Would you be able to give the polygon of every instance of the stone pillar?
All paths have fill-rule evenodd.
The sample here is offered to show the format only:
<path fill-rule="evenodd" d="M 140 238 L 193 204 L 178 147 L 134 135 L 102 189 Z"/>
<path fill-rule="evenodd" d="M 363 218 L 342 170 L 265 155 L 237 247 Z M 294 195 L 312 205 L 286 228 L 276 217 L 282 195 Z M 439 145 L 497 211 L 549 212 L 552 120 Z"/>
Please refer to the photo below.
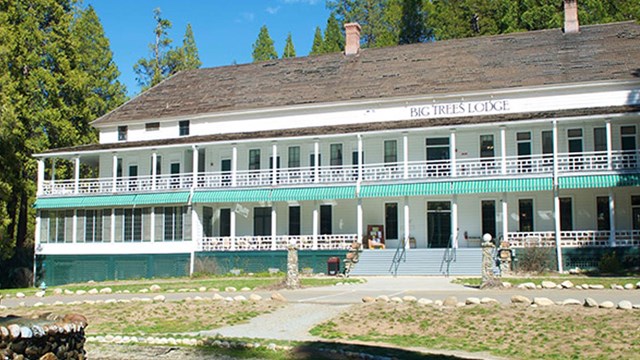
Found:
<path fill-rule="evenodd" d="M 299 270 L 298 257 L 298 248 L 294 245 L 288 245 L 287 262 L 287 269 L 285 281 L 285 285 L 287 289 L 296 289 L 300 288 Z"/>
<path fill-rule="evenodd" d="M 482 270 L 481 268 L 482 279 L 481 288 L 489 288 L 498 287 L 502 284 L 496 277 L 494 271 L 495 261 L 493 256 L 495 248 L 494 244 L 489 241 L 484 241 L 482 244 Z"/>

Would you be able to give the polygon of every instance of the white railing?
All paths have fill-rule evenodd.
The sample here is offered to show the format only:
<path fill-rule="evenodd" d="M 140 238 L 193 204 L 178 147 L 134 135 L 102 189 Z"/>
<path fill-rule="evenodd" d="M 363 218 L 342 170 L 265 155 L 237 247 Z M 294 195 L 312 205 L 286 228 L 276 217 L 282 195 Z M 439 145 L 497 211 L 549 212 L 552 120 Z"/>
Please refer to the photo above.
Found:
<path fill-rule="evenodd" d="M 502 175 L 509 176 L 524 174 L 551 174 L 553 170 L 553 158 L 551 154 L 524 156 L 509 156 L 503 161 L 500 157 L 482 158 L 456 158 L 454 169 L 452 160 L 418 161 L 408 161 L 406 169 L 403 162 L 369 164 L 362 165 L 361 180 L 366 182 L 387 181 L 406 179 L 412 180 L 438 178 L 494 177 Z M 235 187 L 256 187 L 298 185 L 316 183 L 355 183 L 358 179 L 358 165 L 353 165 L 330 166 L 308 167 L 278 169 L 242 170 L 236 171 Z M 193 173 L 183 173 L 181 174 L 165 174 L 156 176 L 155 181 L 151 175 L 121 178 L 117 180 L 114 189 L 113 178 L 83 179 L 78 180 L 77 193 L 86 194 L 125 192 L 190 189 L 193 185 Z M 558 170 L 561 174 L 602 172 L 607 171 L 625 172 L 639 169 L 640 151 L 614 151 L 609 159 L 606 152 L 558 153 Z M 234 186 L 234 178 L 231 171 L 199 173 L 197 177 L 196 187 L 203 189 L 227 188 Z M 63 195 L 76 193 L 76 184 L 74 180 L 46 180 L 42 186 L 43 195 Z"/>
<path fill-rule="evenodd" d="M 353 241 L 357 240 L 357 234 L 338 234 L 334 235 L 318 235 L 315 242 L 313 235 L 290 236 L 286 235 L 273 236 L 238 236 L 234 238 L 230 237 L 205 237 L 198 241 L 198 251 L 259 251 L 286 250 L 290 244 L 295 243 L 299 249 L 306 250 L 325 250 L 348 249 Z"/>
<path fill-rule="evenodd" d="M 564 231 L 560 232 L 561 239 L 560 243 L 561 247 L 607 247 L 612 245 L 610 241 L 611 231 L 580 230 L 582 231 Z M 507 234 L 507 239 L 511 247 L 519 248 L 532 247 L 536 246 L 541 247 L 556 247 L 555 232 L 551 231 L 546 232 L 511 232 Z M 615 246 L 640 246 L 640 230 L 621 230 L 615 232 L 614 236 L 615 242 Z"/>

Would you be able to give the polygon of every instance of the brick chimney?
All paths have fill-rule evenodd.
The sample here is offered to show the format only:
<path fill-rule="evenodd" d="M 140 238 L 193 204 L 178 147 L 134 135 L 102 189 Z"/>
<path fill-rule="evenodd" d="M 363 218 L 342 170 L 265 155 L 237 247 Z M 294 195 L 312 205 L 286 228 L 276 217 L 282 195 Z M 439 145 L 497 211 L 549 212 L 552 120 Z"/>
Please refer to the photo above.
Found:
<path fill-rule="evenodd" d="M 344 24 L 346 36 L 345 55 L 353 55 L 357 54 L 360 48 L 360 38 L 361 26 L 357 23 L 347 23 Z"/>
<path fill-rule="evenodd" d="M 577 4 L 577 0 L 564 0 L 564 11 L 565 9 L 564 18 L 564 33 L 578 33 L 579 31 L 578 11 Z"/>

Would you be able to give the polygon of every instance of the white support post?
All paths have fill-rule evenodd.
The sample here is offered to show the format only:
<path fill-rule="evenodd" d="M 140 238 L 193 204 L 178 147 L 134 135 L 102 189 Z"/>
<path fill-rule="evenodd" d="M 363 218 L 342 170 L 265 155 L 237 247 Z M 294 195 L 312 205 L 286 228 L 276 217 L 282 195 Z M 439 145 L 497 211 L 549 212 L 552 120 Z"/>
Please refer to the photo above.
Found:
<path fill-rule="evenodd" d="M 451 174 L 452 178 L 457 176 L 457 171 L 456 150 L 456 131 L 455 129 L 451 129 L 450 138 L 450 158 L 451 170 Z"/>
<path fill-rule="evenodd" d="M 78 194 L 79 192 L 79 188 L 80 168 L 80 157 L 78 156 L 74 158 L 74 194 Z"/>
<path fill-rule="evenodd" d="M 272 165 L 271 163 L 272 169 L 272 185 L 275 186 L 277 185 L 277 171 L 278 173 L 277 164 L 277 159 L 278 153 L 277 142 L 274 141 L 272 144 Z"/>
<path fill-rule="evenodd" d="M 509 241 L 508 236 L 508 218 L 509 220 L 508 211 L 508 206 L 507 193 L 503 193 L 502 200 L 501 199 L 502 211 L 502 233 L 503 241 Z"/>
<path fill-rule="evenodd" d="M 52 188 L 56 179 L 56 158 L 52 159 L 52 167 L 51 176 L 51 180 Z"/>
<path fill-rule="evenodd" d="M 116 153 L 113 154 L 112 163 L 112 191 L 114 194 L 117 190 L 117 183 L 118 179 L 117 176 L 117 172 L 118 158 Z"/>
<path fill-rule="evenodd" d="M 44 159 L 38 159 L 37 162 L 37 195 L 39 196 L 43 195 L 43 190 L 45 174 L 45 168 Z"/>
<path fill-rule="evenodd" d="M 363 240 L 363 216 L 362 199 L 358 197 L 357 204 L 357 239 L 358 243 L 362 244 Z"/>
<path fill-rule="evenodd" d="M 236 246 L 235 247 L 236 241 L 236 215 L 235 211 L 231 208 L 230 215 L 230 238 L 231 242 L 230 246 L 230 250 L 235 250 Z"/>
<path fill-rule="evenodd" d="M 501 151 L 501 173 L 502 175 L 506 175 L 507 171 L 506 160 L 507 155 L 505 154 L 507 153 L 506 148 L 506 127 L 504 126 L 500 126 L 500 137 L 501 147 L 500 145 Z"/>
<path fill-rule="evenodd" d="M 404 197 L 404 202 L 403 206 L 404 214 L 403 222 L 404 226 L 404 235 L 405 249 L 410 249 L 410 218 L 409 197 L 407 196 Z"/>
<path fill-rule="evenodd" d="M 115 209 L 112 208 L 111 211 L 111 218 L 110 231 L 111 239 L 110 237 L 110 242 L 113 243 L 115 242 L 115 231 L 116 225 L 115 227 L 116 218 Z"/>
<path fill-rule="evenodd" d="M 73 210 L 72 225 L 73 226 L 72 231 L 72 243 L 76 243 L 77 241 L 78 234 L 77 233 L 77 224 L 78 220 L 77 215 L 77 210 Z"/>
<path fill-rule="evenodd" d="M 456 250 L 458 247 L 458 231 L 459 233 L 458 224 L 458 205 L 457 201 L 458 201 L 457 195 L 453 195 L 452 199 L 451 216 L 451 221 L 452 243 L 452 247 Z"/>
<path fill-rule="evenodd" d="M 237 145 L 233 143 L 232 149 L 231 170 L 231 184 L 233 187 L 237 186 Z"/>
<path fill-rule="evenodd" d="M 196 145 L 192 145 L 192 180 L 191 189 L 195 189 L 197 186 L 198 181 L 197 181 L 199 170 L 198 165 L 199 167 L 198 160 L 199 150 Z"/>
<path fill-rule="evenodd" d="M 615 199 L 614 195 L 613 190 L 611 187 L 609 190 L 609 205 L 610 237 L 609 242 L 612 247 L 616 246 L 616 234 L 615 211 Z"/>
<path fill-rule="evenodd" d="M 362 135 L 358 133 L 357 138 L 357 154 L 358 168 L 357 166 L 358 175 L 357 179 L 358 185 L 357 193 L 359 194 L 359 190 L 360 184 L 362 180 L 363 162 L 363 142 Z"/>
<path fill-rule="evenodd" d="M 192 276 L 195 270 L 195 253 L 198 249 L 198 244 L 201 237 L 199 230 L 202 228 L 199 221 L 197 212 L 195 206 L 192 205 L 191 210 L 191 241 L 190 266 L 190 276 Z"/>
<path fill-rule="evenodd" d="M 313 216 L 313 242 L 312 249 L 316 250 L 318 247 L 319 222 L 319 205 L 317 201 L 314 201 Z"/>
<path fill-rule="evenodd" d="M 556 246 L 556 250 L 558 270 L 561 274 L 563 271 L 562 247 L 561 244 L 561 231 L 560 210 L 560 206 L 558 182 L 558 133 L 557 122 L 555 119 L 553 122 L 553 182 L 554 219 L 554 223 Z"/>
<path fill-rule="evenodd" d="M 314 174 L 314 182 L 317 183 L 319 182 L 319 165 L 320 167 L 319 160 L 320 156 L 319 155 L 319 139 L 314 139 L 314 170 L 313 168 Z"/>
<path fill-rule="evenodd" d="M 157 152 L 153 150 L 152 157 L 152 161 L 151 168 L 152 166 L 151 173 L 152 181 L 151 188 L 152 190 L 156 190 L 157 176 Z"/>
<path fill-rule="evenodd" d="M 151 242 L 155 242 L 156 235 L 155 232 L 155 207 L 152 206 L 150 210 L 150 240 Z"/>
<path fill-rule="evenodd" d="M 271 250 L 276 250 L 277 246 L 277 213 L 276 209 L 275 204 L 272 204 L 271 207 Z"/>
<path fill-rule="evenodd" d="M 408 175 L 409 155 L 408 132 L 403 132 L 403 177 L 404 179 L 408 179 Z"/>
<path fill-rule="evenodd" d="M 612 135 L 611 120 L 607 118 L 605 123 L 606 135 L 607 157 L 607 164 L 608 170 L 612 170 L 613 169 L 612 158 Z"/>

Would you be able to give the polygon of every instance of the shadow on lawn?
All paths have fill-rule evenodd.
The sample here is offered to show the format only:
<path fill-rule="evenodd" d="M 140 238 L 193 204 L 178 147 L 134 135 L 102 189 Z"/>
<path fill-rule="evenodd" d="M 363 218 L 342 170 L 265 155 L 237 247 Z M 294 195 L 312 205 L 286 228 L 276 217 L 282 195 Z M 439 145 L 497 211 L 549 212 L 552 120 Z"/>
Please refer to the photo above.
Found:
<path fill-rule="evenodd" d="M 320 359 L 335 360 L 364 358 L 355 354 L 363 354 L 385 358 L 409 360 L 417 359 L 438 360 L 454 360 L 462 358 L 453 356 L 430 354 L 423 354 L 418 352 L 400 349 L 369 345 L 344 344 L 338 343 L 317 341 L 319 342 L 307 342 L 301 343 L 291 351 L 291 359 Z"/>

